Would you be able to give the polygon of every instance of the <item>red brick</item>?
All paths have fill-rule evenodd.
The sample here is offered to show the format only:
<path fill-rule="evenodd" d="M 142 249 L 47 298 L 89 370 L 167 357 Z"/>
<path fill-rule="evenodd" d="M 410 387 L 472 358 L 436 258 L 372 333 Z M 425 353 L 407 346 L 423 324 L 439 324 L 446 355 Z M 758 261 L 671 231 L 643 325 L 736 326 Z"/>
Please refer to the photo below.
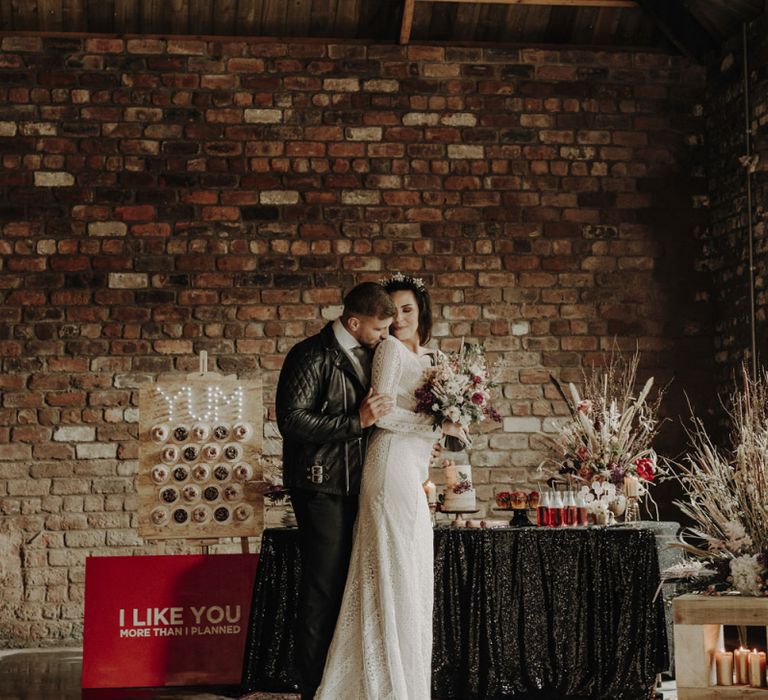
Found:
<path fill-rule="evenodd" d="M 131 39 L 127 41 L 127 49 L 129 53 L 146 54 L 162 54 L 165 50 L 165 41 L 154 39 Z"/>
<path fill-rule="evenodd" d="M 93 38 L 85 40 L 85 50 L 92 53 L 122 53 L 125 47 L 123 39 L 97 38 Z"/>
<path fill-rule="evenodd" d="M 218 201 L 218 193 L 215 191 L 192 191 L 184 194 L 182 198 L 184 202 L 192 204 L 216 204 Z"/>
<path fill-rule="evenodd" d="M 218 269 L 226 272 L 237 271 L 247 271 L 257 269 L 258 261 L 255 256 L 238 256 L 231 255 L 220 258 L 217 262 Z"/>
<path fill-rule="evenodd" d="M 220 193 L 221 204 L 226 205 L 246 205 L 259 203 L 259 191 L 225 191 Z M 196 195 L 193 201 L 197 200 L 197 203 L 213 203 L 217 201 L 215 197 L 219 194 L 213 191 L 209 193 L 198 193 L 199 197 Z"/>
<path fill-rule="evenodd" d="M 210 109 L 205 111 L 205 121 L 212 124 L 238 124 L 242 122 L 243 118 L 242 109 L 223 108 L 221 109 Z"/>
<path fill-rule="evenodd" d="M 22 353 L 22 344 L 17 341 L 0 340 L 0 356 L 5 357 L 20 357 Z"/>
<path fill-rule="evenodd" d="M 316 142 L 288 142 L 286 149 L 286 155 L 292 157 L 297 157 L 301 156 L 310 157 L 314 156 L 317 157 L 324 156 L 326 152 L 326 146 L 324 143 Z"/>
<path fill-rule="evenodd" d="M 572 81 L 577 79 L 577 67 L 566 65 L 543 65 L 536 68 L 536 77 L 540 80 L 563 81 Z"/>
<path fill-rule="evenodd" d="M 149 221 L 155 218 L 156 214 L 154 206 L 148 205 L 139 205 L 137 206 L 119 206 L 115 208 L 115 213 L 118 219 L 124 221 Z"/>
<path fill-rule="evenodd" d="M 342 141 L 344 137 L 344 132 L 342 128 L 338 127 L 324 126 L 321 127 L 307 127 L 304 131 L 305 137 L 311 141 Z"/>
<path fill-rule="evenodd" d="M 167 237 L 170 235 L 171 231 L 170 225 L 166 223 L 149 223 L 147 224 L 135 224 L 131 225 L 130 229 L 133 234 L 140 237 Z"/>
<path fill-rule="evenodd" d="M 393 206 L 410 206 L 419 204 L 421 201 L 421 196 L 419 192 L 411 191 L 392 191 L 390 192 L 384 192 L 383 197 L 386 204 Z"/>
<path fill-rule="evenodd" d="M 201 208 L 202 219 L 209 221 L 237 221 L 240 217 L 240 210 L 236 207 L 212 206 L 206 206 Z"/>
<path fill-rule="evenodd" d="M 206 53 L 207 47 L 205 41 L 184 39 L 167 39 L 167 50 L 169 54 L 202 55 Z"/>
<path fill-rule="evenodd" d="M 38 306 L 46 304 L 46 297 L 44 292 L 40 291 L 24 291 L 18 290 L 9 293 L 5 300 L 5 304 L 27 306 Z"/>

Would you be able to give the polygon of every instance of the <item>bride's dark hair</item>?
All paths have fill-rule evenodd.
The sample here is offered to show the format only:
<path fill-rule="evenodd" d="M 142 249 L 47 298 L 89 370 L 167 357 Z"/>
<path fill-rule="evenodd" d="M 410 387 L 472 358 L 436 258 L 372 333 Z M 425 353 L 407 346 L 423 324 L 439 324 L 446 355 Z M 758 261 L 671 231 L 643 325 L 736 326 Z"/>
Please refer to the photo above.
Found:
<path fill-rule="evenodd" d="M 414 295 L 418 308 L 418 328 L 420 344 L 425 345 L 431 338 L 431 333 L 433 322 L 430 297 L 423 282 L 420 278 L 415 278 L 397 273 L 391 277 L 380 282 L 386 292 L 390 294 L 397 291 L 411 291 Z"/>

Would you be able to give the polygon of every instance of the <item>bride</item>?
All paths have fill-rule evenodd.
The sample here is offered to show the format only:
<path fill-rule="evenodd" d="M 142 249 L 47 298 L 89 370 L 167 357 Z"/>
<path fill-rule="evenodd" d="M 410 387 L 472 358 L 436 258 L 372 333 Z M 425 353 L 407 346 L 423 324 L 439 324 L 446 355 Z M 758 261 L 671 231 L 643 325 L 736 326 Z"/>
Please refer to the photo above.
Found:
<path fill-rule="evenodd" d="M 430 699 L 433 591 L 433 532 L 430 514 L 422 483 L 427 479 L 431 454 L 436 437 L 430 416 L 415 413 L 415 391 L 423 382 L 424 370 L 434 362 L 434 354 L 423 346 L 430 338 L 432 319 L 429 295 L 421 280 L 397 274 L 382 283 L 398 308 L 390 336 L 378 345 L 373 361 L 372 380 L 373 392 L 395 396 L 395 409 L 379 419 L 365 458 L 351 561 L 343 601 L 316 700 L 426 700 Z M 465 438 L 459 425 L 446 422 L 441 432 Z"/>

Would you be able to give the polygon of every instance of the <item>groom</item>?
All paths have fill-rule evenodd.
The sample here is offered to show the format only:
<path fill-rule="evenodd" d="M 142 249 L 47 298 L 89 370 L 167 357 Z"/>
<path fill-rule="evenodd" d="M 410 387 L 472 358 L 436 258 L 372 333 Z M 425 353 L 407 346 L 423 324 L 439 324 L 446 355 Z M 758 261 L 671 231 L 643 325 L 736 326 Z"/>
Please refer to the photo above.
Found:
<path fill-rule="evenodd" d="M 372 350 L 386 336 L 397 310 L 388 293 L 378 283 L 359 284 L 345 296 L 342 316 L 319 333 L 300 342 L 289 351 L 280 374 L 276 398 L 277 421 L 283 440 L 283 474 L 285 486 L 289 488 L 298 524 L 302 566 L 295 656 L 302 700 L 311 700 L 320 683 L 326 658 L 341 604 L 352 547 L 352 531 L 356 516 L 362 469 L 370 428 L 378 418 L 392 410 L 392 398 L 373 394 L 369 388 Z"/>

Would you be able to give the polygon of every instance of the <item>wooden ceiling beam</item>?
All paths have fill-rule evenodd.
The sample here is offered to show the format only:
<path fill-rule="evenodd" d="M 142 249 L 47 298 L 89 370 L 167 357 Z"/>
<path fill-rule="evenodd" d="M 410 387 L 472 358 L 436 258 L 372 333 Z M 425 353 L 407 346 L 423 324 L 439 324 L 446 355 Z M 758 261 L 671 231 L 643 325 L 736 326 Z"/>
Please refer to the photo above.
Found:
<path fill-rule="evenodd" d="M 670 41 L 684 54 L 703 64 L 707 63 L 713 54 L 718 51 L 720 47 L 718 41 L 702 27 L 700 23 L 691 15 L 681 2 L 672 2 L 668 0 L 638 0 L 638 5 L 644 9 L 654 20 Z"/>
<path fill-rule="evenodd" d="M 638 3 L 637 0 L 413 0 L 416 2 L 441 2 L 483 4 L 496 4 L 513 5 L 536 6 L 559 6 L 582 7 L 600 7 L 629 8 L 636 7 Z"/>
<path fill-rule="evenodd" d="M 489 4 L 515 5 L 526 6 L 553 6 L 576 7 L 621 8 L 630 8 L 637 7 L 637 0 L 404 0 L 403 12 L 400 36 L 400 44 L 409 44 L 414 12 L 416 2 L 436 2 L 469 3 L 480 5 Z"/>
<path fill-rule="evenodd" d="M 405 0 L 404 5 L 400 36 L 400 44 L 405 45 L 409 43 L 412 28 L 415 5 L 415 0 Z"/>

